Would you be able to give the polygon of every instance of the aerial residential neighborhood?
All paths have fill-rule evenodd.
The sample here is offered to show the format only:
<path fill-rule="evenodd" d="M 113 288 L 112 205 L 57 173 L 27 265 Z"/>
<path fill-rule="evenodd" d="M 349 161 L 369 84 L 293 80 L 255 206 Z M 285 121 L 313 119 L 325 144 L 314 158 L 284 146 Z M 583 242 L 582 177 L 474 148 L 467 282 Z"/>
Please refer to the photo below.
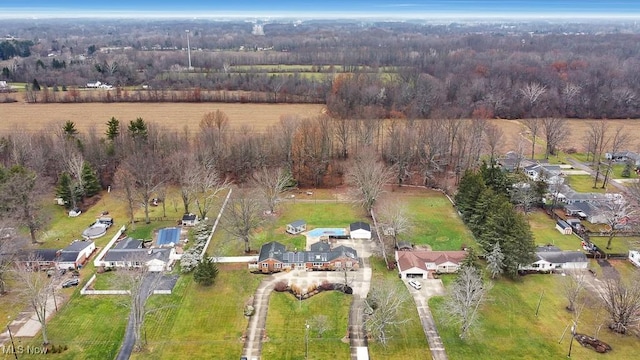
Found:
<path fill-rule="evenodd" d="M 37 1 L 0 3 L 0 215 L 0 359 L 131 359 L 350 360 L 637 359 L 640 351 L 640 89 L 639 7 L 632 1 L 498 2 L 494 1 L 436 2 L 204 2 L 162 3 L 66 2 L 58 5 Z"/>

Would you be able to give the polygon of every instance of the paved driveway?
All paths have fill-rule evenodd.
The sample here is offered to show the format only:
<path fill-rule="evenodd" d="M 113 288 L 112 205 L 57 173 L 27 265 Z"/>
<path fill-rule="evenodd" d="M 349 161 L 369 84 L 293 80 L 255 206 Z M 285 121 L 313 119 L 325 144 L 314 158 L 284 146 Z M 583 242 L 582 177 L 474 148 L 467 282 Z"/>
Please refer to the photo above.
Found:
<path fill-rule="evenodd" d="M 445 349 L 434 322 L 428 303 L 429 298 L 433 296 L 441 296 L 446 294 L 445 289 L 440 279 L 415 279 L 422 284 L 422 288 L 418 291 L 408 284 L 408 280 L 404 280 L 405 284 L 413 297 L 419 314 L 423 330 L 427 338 L 432 356 L 433 360 L 448 360 Z"/>

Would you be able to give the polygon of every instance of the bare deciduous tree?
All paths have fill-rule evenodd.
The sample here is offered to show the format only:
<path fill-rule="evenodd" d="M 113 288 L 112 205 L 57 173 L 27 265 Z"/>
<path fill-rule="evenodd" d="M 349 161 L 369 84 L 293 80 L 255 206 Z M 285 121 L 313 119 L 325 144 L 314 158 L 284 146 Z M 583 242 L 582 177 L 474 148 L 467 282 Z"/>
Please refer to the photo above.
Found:
<path fill-rule="evenodd" d="M 605 280 L 604 289 L 598 293 L 610 318 L 609 328 L 616 333 L 625 334 L 640 323 L 640 281 L 636 278 L 625 283 L 620 279 L 609 279 Z"/>
<path fill-rule="evenodd" d="M 578 271 L 568 271 L 566 272 L 561 284 L 563 293 L 569 304 L 566 307 L 568 311 L 573 312 L 575 309 L 575 305 L 577 301 L 584 289 L 586 285 L 586 273 L 583 271 L 576 270 Z"/>
<path fill-rule="evenodd" d="M 377 160 L 375 156 L 372 156 L 372 152 L 361 152 L 350 165 L 346 174 L 347 182 L 353 186 L 356 192 L 353 197 L 354 201 L 362 205 L 369 215 L 377 200 L 384 191 L 384 186 L 393 180 L 393 175 L 391 170 L 382 163 Z"/>
<path fill-rule="evenodd" d="M 0 295 L 4 294 L 7 290 L 7 286 L 6 281 L 11 269 L 12 269 L 14 261 L 19 250 L 26 246 L 27 240 L 20 236 L 7 220 L 0 221 Z"/>
<path fill-rule="evenodd" d="M 545 94 L 547 90 L 546 86 L 539 84 L 541 83 L 533 82 L 527 84 L 520 89 L 520 93 L 524 98 L 527 103 L 528 107 L 529 114 L 532 115 L 534 107 L 539 100 L 541 96 Z"/>
<path fill-rule="evenodd" d="M 124 261 L 132 265 L 125 269 L 119 269 L 116 273 L 116 278 L 113 280 L 116 286 L 120 289 L 128 291 L 125 304 L 130 310 L 129 320 L 132 324 L 134 345 L 134 351 L 143 351 L 146 345 L 146 338 L 142 335 L 142 330 L 145 318 L 150 313 L 159 309 L 152 309 L 147 306 L 147 299 L 159 285 L 162 276 L 161 273 L 150 271 L 146 263 L 149 259 L 146 252 L 142 252 L 131 256 Z"/>
<path fill-rule="evenodd" d="M 497 152 L 502 144 L 504 140 L 504 132 L 498 126 L 494 124 L 488 123 L 484 129 L 485 135 L 486 145 L 489 150 L 490 159 L 490 163 L 492 167 L 495 161 Z"/>
<path fill-rule="evenodd" d="M 409 300 L 408 294 L 405 290 L 399 289 L 398 282 L 387 281 L 376 284 L 372 286 L 365 302 L 365 312 L 366 316 L 364 324 L 367 332 L 384 346 L 387 346 L 388 342 L 393 337 L 392 331 L 407 323 L 411 320 L 406 315 L 404 308 Z"/>
<path fill-rule="evenodd" d="M 587 152 L 593 154 L 593 161 L 596 172 L 594 182 L 594 188 L 597 187 L 601 169 L 601 159 L 605 148 L 607 148 L 609 139 L 606 135 L 608 131 L 608 120 L 602 119 L 600 120 L 589 123 L 589 129 L 586 137 L 587 145 Z"/>
<path fill-rule="evenodd" d="M 251 252 L 250 242 L 253 232 L 259 227 L 263 220 L 261 214 L 261 205 L 259 200 L 255 193 L 246 189 L 236 189 L 233 193 L 223 213 L 223 221 L 221 224 L 228 233 L 240 239 L 244 244 L 244 249 L 245 253 Z"/>
<path fill-rule="evenodd" d="M 603 207 L 602 215 L 603 215 L 605 223 L 608 227 L 607 232 L 608 232 L 607 249 L 610 249 L 614 238 L 630 219 L 628 218 L 636 212 L 632 204 L 627 201 L 622 197 L 617 194 L 607 194 L 607 200 L 602 203 Z"/>
<path fill-rule="evenodd" d="M 255 184 L 255 188 L 259 191 L 270 213 L 275 213 L 276 206 L 280 195 L 286 188 L 290 186 L 293 181 L 290 173 L 281 168 L 268 168 L 264 167 L 253 173 L 253 183 Z"/>
<path fill-rule="evenodd" d="M 545 118 L 541 120 L 542 129 L 544 133 L 546 144 L 545 159 L 548 159 L 550 155 L 556 154 L 557 148 L 561 141 L 566 138 L 570 134 L 569 129 L 567 125 L 567 120 L 563 118 Z"/>
<path fill-rule="evenodd" d="M 24 262 L 16 265 L 14 273 L 19 286 L 17 290 L 19 293 L 19 298 L 28 304 L 29 308 L 35 312 L 37 319 L 41 326 L 41 331 L 44 345 L 49 343 L 46 320 L 48 312 L 47 306 L 51 307 L 54 295 L 54 281 L 55 277 L 50 277 L 45 273 L 29 267 Z M 26 262 L 34 262 L 39 259 L 30 255 Z"/>
<path fill-rule="evenodd" d="M 528 183 L 518 183 L 513 185 L 511 191 L 511 201 L 515 204 L 521 207 L 523 212 L 527 214 L 530 212 L 534 205 L 540 202 L 539 195 L 534 187 L 535 185 L 531 183 L 527 182 Z"/>
<path fill-rule="evenodd" d="M 127 214 L 129 218 L 129 223 L 133 224 L 135 219 L 134 220 L 135 204 L 135 195 L 134 190 L 135 184 L 135 180 L 132 175 L 128 170 L 123 167 L 119 167 L 115 174 L 114 179 L 116 187 L 116 194 L 125 200 L 127 205 Z"/>
<path fill-rule="evenodd" d="M 536 118 L 530 118 L 523 120 L 523 121 L 525 125 L 529 130 L 532 140 L 531 159 L 534 159 L 535 155 L 535 147 L 538 134 L 540 130 L 540 119 Z"/>
<path fill-rule="evenodd" d="M 32 244 L 37 242 L 36 234 L 42 222 L 40 201 L 43 190 L 43 182 L 36 173 L 20 165 L 16 165 L 7 171 L 3 179 L 0 179 L 0 201 L 6 211 L 7 218 L 12 218 L 18 223 L 28 228 Z"/>
<path fill-rule="evenodd" d="M 210 169 L 202 167 L 199 172 L 200 173 L 199 178 L 196 184 L 195 201 L 198 209 L 200 218 L 205 219 L 207 216 L 219 194 L 229 188 L 231 184 L 228 179 L 222 179 L 217 171 L 211 167 Z"/>
<path fill-rule="evenodd" d="M 390 233 L 394 240 L 394 247 L 397 248 L 398 238 L 400 235 L 404 235 L 410 232 L 413 226 L 408 213 L 408 209 L 405 203 L 397 200 L 390 200 L 384 202 L 381 207 L 380 218 L 385 234 Z"/>
<path fill-rule="evenodd" d="M 321 338 L 325 332 L 331 330 L 331 324 L 327 315 L 319 314 L 313 317 L 310 322 L 311 329 L 316 333 L 319 338 Z"/>
<path fill-rule="evenodd" d="M 451 322 L 458 325 L 460 329 L 459 337 L 462 339 L 466 338 L 472 328 L 476 323 L 479 309 L 487 300 L 491 285 L 489 284 L 484 284 L 479 271 L 472 267 L 463 267 L 459 270 L 458 277 L 451 287 L 448 300 L 446 304 L 446 310 L 450 317 Z"/>
<path fill-rule="evenodd" d="M 610 176 L 612 169 L 612 164 L 614 160 L 614 154 L 618 152 L 627 144 L 631 137 L 629 133 L 624 132 L 624 126 L 619 126 L 621 127 L 616 128 L 615 132 L 610 140 L 610 145 L 609 149 L 611 156 L 609 156 L 607 163 L 607 167 L 605 173 L 605 175 L 602 186 L 603 190 L 607 186 Z"/>

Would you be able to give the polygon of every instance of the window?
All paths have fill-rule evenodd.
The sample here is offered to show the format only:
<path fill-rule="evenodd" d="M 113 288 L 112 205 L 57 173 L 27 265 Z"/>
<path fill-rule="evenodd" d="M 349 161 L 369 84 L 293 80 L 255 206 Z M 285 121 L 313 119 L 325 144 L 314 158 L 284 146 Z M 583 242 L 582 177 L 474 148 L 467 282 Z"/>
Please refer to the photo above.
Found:
<path fill-rule="evenodd" d="M 349 262 L 346 262 L 346 267 L 349 268 L 353 266 L 351 265 L 353 265 L 351 261 L 347 261 Z"/>
<path fill-rule="evenodd" d="M 322 266 L 324 264 L 320 262 L 315 262 L 311 265 L 318 267 Z"/>
<path fill-rule="evenodd" d="M 268 268 L 268 263 L 263 263 L 262 266 L 264 268 Z"/>
<path fill-rule="evenodd" d="M 335 262 L 335 266 L 336 268 L 340 268 L 342 267 L 342 263 L 340 261 L 336 261 L 338 262 Z"/>
<path fill-rule="evenodd" d="M 275 263 L 274 266 L 274 268 L 278 269 L 282 267 L 280 266 L 283 265 L 279 263 Z"/>

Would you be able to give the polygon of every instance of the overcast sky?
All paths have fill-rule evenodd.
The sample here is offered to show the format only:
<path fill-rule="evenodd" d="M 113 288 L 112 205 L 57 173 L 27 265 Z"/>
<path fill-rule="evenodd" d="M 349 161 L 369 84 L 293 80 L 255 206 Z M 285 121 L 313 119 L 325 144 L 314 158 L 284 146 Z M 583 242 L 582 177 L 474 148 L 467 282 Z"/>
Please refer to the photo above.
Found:
<path fill-rule="evenodd" d="M 491 16 L 514 17 L 559 17 L 563 18 L 606 17 L 640 17 L 640 0 L 460 0 L 398 1 L 370 0 L 366 1 L 336 0 L 311 1 L 299 0 L 230 0 L 220 1 L 172 0 L 27 0 L 0 0 L 0 17 L 76 17 L 81 16 L 114 17 L 162 16 L 167 17 L 214 17 L 233 16 L 296 17 L 341 18 L 366 16 L 387 17 L 421 18 L 454 16 L 480 17 Z"/>

